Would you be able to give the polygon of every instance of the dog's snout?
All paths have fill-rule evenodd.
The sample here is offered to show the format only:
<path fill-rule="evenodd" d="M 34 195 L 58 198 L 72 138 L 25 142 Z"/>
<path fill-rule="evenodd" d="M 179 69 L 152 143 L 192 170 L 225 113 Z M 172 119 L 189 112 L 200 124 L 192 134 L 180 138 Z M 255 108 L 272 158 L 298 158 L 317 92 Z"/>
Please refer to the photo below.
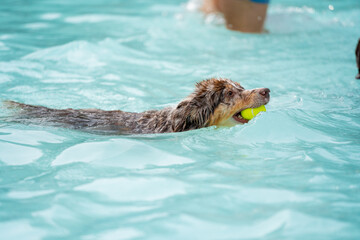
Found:
<path fill-rule="evenodd" d="M 264 97 L 269 97 L 270 89 L 266 88 L 263 88 L 259 89 L 259 94 L 263 96 Z"/>

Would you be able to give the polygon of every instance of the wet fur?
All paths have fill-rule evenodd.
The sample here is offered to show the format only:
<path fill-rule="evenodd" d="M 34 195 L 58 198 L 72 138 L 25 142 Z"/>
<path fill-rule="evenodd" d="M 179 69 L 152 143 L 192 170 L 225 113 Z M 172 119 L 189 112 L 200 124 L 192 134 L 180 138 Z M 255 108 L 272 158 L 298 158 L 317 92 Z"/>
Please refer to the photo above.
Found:
<path fill-rule="evenodd" d="M 179 132 L 211 126 L 228 126 L 237 124 L 232 120 L 232 116 L 241 110 L 246 108 L 259 106 L 265 104 L 269 101 L 269 95 L 266 99 L 258 93 L 259 89 L 249 90 L 245 90 L 240 84 L 227 79 L 209 79 L 201 82 L 197 83 L 195 91 L 174 107 L 168 107 L 161 110 L 152 110 L 139 113 L 126 112 L 118 110 L 114 111 L 108 111 L 96 109 L 54 109 L 41 106 L 36 106 L 10 101 L 5 103 L 8 108 L 12 108 L 16 110 L 11 119 L 12 122 L 30 123 L 65 127 L 73 129 L 77 129 L 124 134 L 137 134 L 156 133 Z"/>

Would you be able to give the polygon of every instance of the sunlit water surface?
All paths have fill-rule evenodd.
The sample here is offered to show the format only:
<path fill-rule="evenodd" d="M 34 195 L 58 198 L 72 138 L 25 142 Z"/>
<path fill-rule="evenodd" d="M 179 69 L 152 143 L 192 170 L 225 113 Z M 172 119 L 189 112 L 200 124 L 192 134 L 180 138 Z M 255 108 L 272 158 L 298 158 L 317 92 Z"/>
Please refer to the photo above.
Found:
<path fill-rule="evenodd" d="M 242 34 L 226 30 L 219 19 L 213 16 L 206 18 L 195 10 L 196 2 L 168 0 L 156 1 L 143 0 L 129 1 L 78 0 L 74 1 L 50 0 L 24 1 L 1 0 L 0 8 L 0 98 L 57 108 L 85 108 L 118 109 L 137 112 L 174 105 L 192 91 L 195 82 L 211 77 L 227 77 L 239 82 L 246 88 L 270 87 L 272 98 L 266 112 L 247 125 L 230 128 L 208 128 L 183 133 L 135 136 L 107 136 L 57 128 L 17 124 L 0 121 L 0 235 L 2 240 L 23 239 L 112 239 L 360 239 L 360 82 L 355 80 L 356 69 L 354 50 L 360 34 L 360 4 L 359 0 L 337 1 L 303 1 L 275 0 L 271 2 L 267 23 L 269 34 L 257 35 Z"/>

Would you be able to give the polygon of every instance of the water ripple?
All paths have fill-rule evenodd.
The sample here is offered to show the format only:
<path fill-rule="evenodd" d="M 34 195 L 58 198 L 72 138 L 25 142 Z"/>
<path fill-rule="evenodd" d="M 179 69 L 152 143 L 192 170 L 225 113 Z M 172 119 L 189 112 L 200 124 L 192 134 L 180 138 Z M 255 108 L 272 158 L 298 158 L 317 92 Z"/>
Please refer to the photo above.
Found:
<path fill-rule="evenodd" d="M 98 179 L 91 183 L 76 187 L 75 190 L 80 191 L 94 192 L 103 195 L 108 198 L 114 201 L 123 201 L 127 202 L 140 201 L 147 201 L 164 200 L 167 198 L 181 194 L 186 194 L 186 185 L 182 183 L 177 181 L 164 178 L 149 178 L 145 179 L 131 178 L 122 178 L 106 179 Z"/>

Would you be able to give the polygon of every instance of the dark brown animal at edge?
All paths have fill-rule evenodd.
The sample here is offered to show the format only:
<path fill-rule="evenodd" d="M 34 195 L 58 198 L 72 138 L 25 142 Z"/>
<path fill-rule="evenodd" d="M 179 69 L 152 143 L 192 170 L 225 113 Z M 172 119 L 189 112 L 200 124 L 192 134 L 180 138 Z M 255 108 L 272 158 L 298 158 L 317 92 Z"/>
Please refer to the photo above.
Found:
<path fill-rule="evenodd" d="M 358 42 L 355 52 L 356 57 L 356 61 L 358 70 L 358 74 L 356 75 L 356 79 L 360 79 L 360 40 L 359 38 Z"/>
<path fill-rule="evenodd" d="M 249 122 L 241 117 L 240 112 L 247 108 L 255 108 L 268 103 L 270 98 L 269 89 L 265 88 L 246 90 L 238 83 L 227 79 L 217 79 L 213 78 L 196 83 L 196 90 L 174 107 L 168 107 L 161 110 L 152 110 L 139 113 L 126 112 L 118 110 L 114 111 L 108 111 L 96 109 L 54 109 L 41 106 L 37 106 L 20 103 L 12 101 L 6 101 L 5 105 L 16 110 L 10 121 L 17 122 L 65 127 L 67 128 L 101 132 L 110 132 L 114 134 L 137 134 L 160 133 L 179 132 L 211 126 L 232 126 Z"/>

